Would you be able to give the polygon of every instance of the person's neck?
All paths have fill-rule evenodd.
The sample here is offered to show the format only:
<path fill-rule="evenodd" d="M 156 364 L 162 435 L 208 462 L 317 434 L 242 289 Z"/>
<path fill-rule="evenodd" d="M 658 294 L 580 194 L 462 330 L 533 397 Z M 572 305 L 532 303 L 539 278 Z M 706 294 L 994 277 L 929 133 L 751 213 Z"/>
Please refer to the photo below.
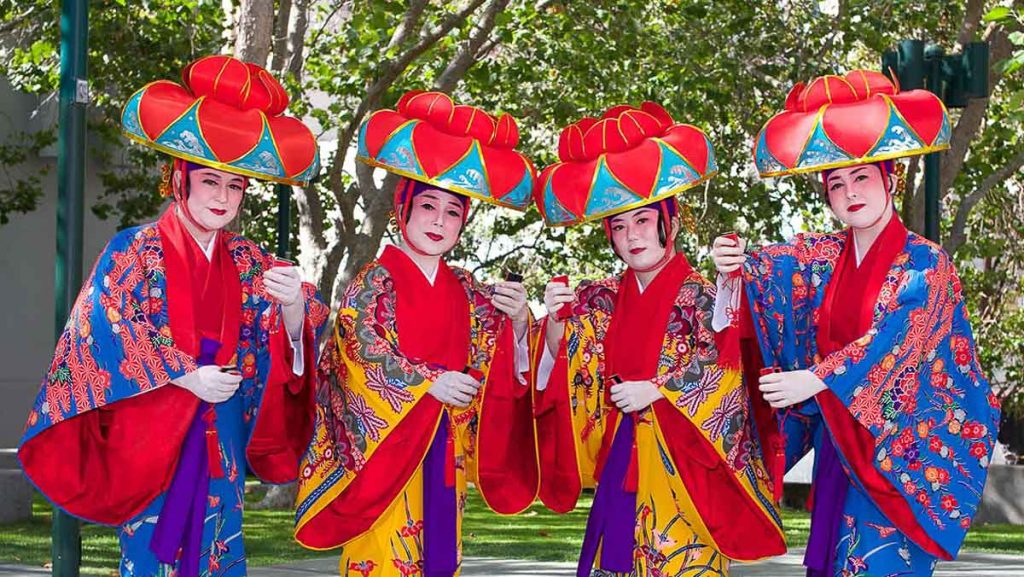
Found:
<path fill-rule="evenodd" d="M 189 232 L 203 247 L 207 247 L 215 235 L 217 231 L 202 229 L 197 226 L 186 217 L 182 212 L 180 208 L 176 206 L 175 209 L 175 213 L 177 217 L 184 225 Z"/>
<path fill-rule="evenodd" d="M 433 275 L 437 269 L 440 261 L 440 255 L 434 255 L 422 254 L 410 248 L 405 242 L 398 246 L 428 277 Z"/>
<path fill-rule="evenodd" d="M 675 253 L 673 249 L 663 258 L 663 262 L 656 267 L 655 268 L 643 271 L 634 271 L 639 282 L 644 288 L 648 287 L 661 270 L 663 270 L 674 257 Z"/>
<path fill-rule="evenodd" d="M 861 228 L 852 228 L 852 232 L 857 250 L 862 259 L 868 252 L 894 216 L 894 211 L 892 205 L 888 204 L 881 218 L 869 227 Z"/>

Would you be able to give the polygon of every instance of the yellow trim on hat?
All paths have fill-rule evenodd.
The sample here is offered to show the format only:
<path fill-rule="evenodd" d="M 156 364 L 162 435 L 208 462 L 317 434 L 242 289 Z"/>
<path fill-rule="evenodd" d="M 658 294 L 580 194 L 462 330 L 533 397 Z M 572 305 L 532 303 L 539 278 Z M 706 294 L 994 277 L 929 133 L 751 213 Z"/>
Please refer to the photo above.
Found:
<path fill-rule="evenodd" d="M 641 200 L 630 204 L 580 218 L 573 221 L 558 223 L 549 223 L 545 221 L 545 225 L 549 227 L 564 227 L 591 222 L 597 221 L 607 217 L 637 209 L 680 194 L 685 191 L 700 185 L 717 175 L 719 172 L 717 169 L 692 182 L 670 190 L 658 196 Z"/>
<path fill-rule="evenodd" d="M 812 173 L 883 161 L 917 156 L 942 151 L 949 149 L 950 145 L 947 143 L 942 145 L 929 146 L 909 151 L 899 151 L 880 155 L 863 157 L 854 159 L 821 165 L 783 170 L 764 173 L 759 172 L 760 178 L 768 178 Z"/>
<path fill-rule="evenodd" d="M 306 186 L 309 182 L 291 178 L 283 178 L 242 168 L 225 163 L 199 157 L 171 148 L 148 139 L 144 139 L 123 129 L 123 134 L 129 139 L 142 145 L 164 153 L 170 156 L 227 172 L 253 178 L 264 181 L 297 186 Z"/>
<path fill-rule="evenodd" d="M 509 203 L 503 202 L 493 197 L 485 196 L 459 186 L 455 186 L 445 183 L 441 183 L 432 178 L 393 167 L 366 156 L 358 155 L 356 159 L 366 164 L 406 178 L 434 186 L 440 189 L 453 192 L 495 205 L 514 210 L 518 212 L 526 212 L 530 204 L 525 207 L 519 207 Z"/>

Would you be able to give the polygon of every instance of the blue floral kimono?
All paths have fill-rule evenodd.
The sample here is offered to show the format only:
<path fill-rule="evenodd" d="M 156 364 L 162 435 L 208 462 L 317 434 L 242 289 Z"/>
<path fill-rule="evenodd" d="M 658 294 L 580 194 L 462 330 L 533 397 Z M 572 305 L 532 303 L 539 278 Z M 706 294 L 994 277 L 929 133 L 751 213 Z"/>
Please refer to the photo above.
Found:
<path fill-rule="evenodd" d="M 931 575 L 936 560 L 955 558 L 980 501 L 999 420 L 999 404 L 979 366 L 959 280 L 948 256 L 936 245 L 904 229 L 894 215 L 894 222 L 870 249 L 884 253 L 874 257 L 873 271 L 862 264 L 837 281 L 845 262 L 854 258 L 850 233 L 798 235 L 792 242 L 749 251 L 742 276 L 764 365 L 787 371 L 807 368 L 824 381 L 827 390 L 778 414 L 786 439 L 785 455 L 787 469 L 815 447 L 814 515 L 806 562 L 813 575 L 858 576 Z M 863 321 L 849 340 L 837 337 L 832 319 L 839 315 Z M 866 290 L 844 301 L 842 284 L 859 282 Z"/>
<path fill-rule="evenodd" d="M 171 208 L 158 222 L 119 232 L 103 251 L 74 306 L 28 420 L 18 454 L 27 476 L 54 505 L 86 521 L 117 526 L 122 549 L 122 576 L 240 576 L 246 573 L 242 531 L 244 481 L 249 470 L 267 482 L 284 483 L 296 478 L 299 459 L 312 434 L 316 338 L 330 312 L 309 284 L 304 286 L 307 308 L 302 347 L 305 374 L 297 377 L 280 309 L 266 297 L 261 275 L 274 258 L 247 239 L 221 231 L 207 260 Z M 236 393 L 228 400 L 211 406 L 170 381 L 206 364 L 235 367 L 244 377 Z"/>

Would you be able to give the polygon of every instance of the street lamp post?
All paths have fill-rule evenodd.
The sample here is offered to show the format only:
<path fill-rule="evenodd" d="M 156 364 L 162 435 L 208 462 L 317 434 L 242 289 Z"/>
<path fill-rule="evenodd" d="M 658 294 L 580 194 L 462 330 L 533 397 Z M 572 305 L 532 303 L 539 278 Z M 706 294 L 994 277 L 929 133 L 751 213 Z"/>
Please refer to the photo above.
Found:
<path fill-rule="evenodd" d="M 946 54 L 941 46 L 934 44 L 926 44 L 921 40 L 909 39 L 900 41 L 895 50 L 886 51 L 882 56 L 882 72 L 891 77 L 896 76 L 902 90 L 925 88 L 940 98 L 948 108 L 964 108 L 971 98 L 984 98 L 988 96 L 989 47 L 986 42 L 973 42 L 966 45 L 960 54 Z M 925 156 L 925 236 L 935 242 L 939 242 L 940 153 L 932 153 Z"/>
<path fill-rule="evenodd" d="M 290 258 L 290 230 L 291 216 L 290 212 L 291 190 L 291 186 L 284 184 L 276 184 L 275 188 L 277 200 L 277 245 L 276 256 L 283 258 Z"/>
<path fill-rule="evenodd" d="M 85 109 L 89 99 L 87 76 L 88 10 L 87 0 L 64 0 L 62 4 L 61 25 L 61 70 L 59 94 L 58 204 L 57 213 L 57 251 L 55 265 L 55 322 L 57 339 L 61 335 L 82 282 L 83 193 L 86 125 Z M 52 525 L 52 575 L 59 577 L 78 577 L 81 555 L 80 527 L 78 520 L 55 507 Z"/>

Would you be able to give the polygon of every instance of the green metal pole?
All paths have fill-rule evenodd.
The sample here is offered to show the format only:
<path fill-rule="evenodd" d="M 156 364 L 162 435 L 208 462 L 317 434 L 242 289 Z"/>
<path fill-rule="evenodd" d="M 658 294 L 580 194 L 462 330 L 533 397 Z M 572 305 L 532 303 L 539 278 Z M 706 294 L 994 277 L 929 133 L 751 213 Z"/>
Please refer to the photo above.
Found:
<path fill-rule="evenodd" d="M 57 244 L 55 279 L 55 319 L 57 339 L 62 332 L 82 282 L 83 193 L 85 142 L 85 108 L 88 101 L 87 68 L 88 11 L 87 0 L 65 0 L 62 4 L 61 27 L 61 60 L 58 175 Z M 78 577 L 81 555 L 80 525 L 77 519 L 55 508 L 52 526 L 52 575 L 59 577 Z"/>
<path fill-rule="evenodd" d="M 291 217 L 290 212 L 291 186 L 283 184 L 277 184 L 275 187 L 277 198 L 278 207 L 277 220 L 277 245 L 276 256 L 283 258 L 289 258 L 290 248 L 290 231 Z"/>
<path fill-rule="evenodd" d="M 936 243 L 940 242 L 939 221 L 940 153 L 932 153 L 925 156 L 924 160 L 925 166 L 925 237 Z M 931 43 L 925 50 L 925 69 L 927 90 L 941 98 L 943 94 L 942 73 L 942 63 L 944 52 L 940 46 Z"/>

